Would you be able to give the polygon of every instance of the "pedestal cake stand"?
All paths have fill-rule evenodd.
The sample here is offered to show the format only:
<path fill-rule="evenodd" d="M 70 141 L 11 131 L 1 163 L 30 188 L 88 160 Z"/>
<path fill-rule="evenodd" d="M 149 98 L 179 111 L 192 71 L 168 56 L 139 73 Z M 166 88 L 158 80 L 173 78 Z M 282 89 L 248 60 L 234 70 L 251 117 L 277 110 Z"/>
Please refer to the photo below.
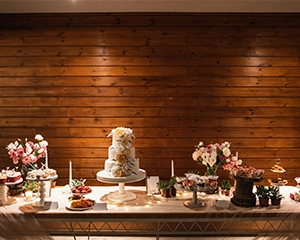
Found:
<path fill-rule="evenodd" d="M 38 181 L 39 183 L 39 196 L 40 200 L 32 204 L 35 207 L 44 207 L 45 203 L 46 191 L 46 185 L 45 181 L 54 180 L 56 180 L 58 177 L 58 175 L 55 175 L 50 177 L 44 178 L 43 178 L 39 176 L 34 177 L 36 178 L 26 177 L 26 180 L 33 181 Z"/>
<path fill-rule="evenodd" d="M 101 182 L 113 184 L 118 184 L 119 188 L 117 192 L 114 192 L 107 195 L 107 199 L 112 202 L 121 203 L 131 201 L 137 198 L 135 194 L 131 192 L 125 191 L 125 183 L 129 183 L 136 182 L 142 180 L 146 177 L 146 171 L 140 168 L 137 174 L 133 174 L 129 176 L 125 177 L 111 177 L 107 172 L 103 170 L 98 172 L 96 176 L 97 176 L 97 180 Z"/>
<path fill-rule="evenodd" d="M 0 205 L 9 205 L 15 203 L 16 201 L 15 199 L 8 196 L 8 188 L 9 190 L 8 186 L 12 185 L 16 185 L 17 184 L 22 183 L 23 179 L 24 178 L 20 178 L 20 179 L 14 182 L 7 182 L 4 184 L 0 184 L 0 199 L 1 201 Z"/>
<path fill-rule="evenodd" d="M 193 187 L 192 189 L 188 189 L 188 188 L 181 187 L 177 184 L 175 184 L 175 188 L 182 191 L 188 191 L 193 193 L 193 195 L 192 199 L 191 199 L 184 201 L 184 206 L 188 208 L 195 209 L 200 209 L 205 207 L 206 205 L 206 203 L 199 199 L 198 200 L 197 193 L 200 192 L 197 188 L 198 187 Z"/>

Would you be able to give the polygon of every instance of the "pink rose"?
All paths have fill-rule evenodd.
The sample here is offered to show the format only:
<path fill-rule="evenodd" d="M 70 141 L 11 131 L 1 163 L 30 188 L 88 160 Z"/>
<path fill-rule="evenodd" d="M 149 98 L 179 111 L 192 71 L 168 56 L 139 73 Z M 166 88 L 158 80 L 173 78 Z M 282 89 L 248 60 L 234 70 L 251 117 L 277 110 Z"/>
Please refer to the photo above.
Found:
<path fill-rule="evenodd" d="M 23 164 L 28 165 L 26 164 L 30 163 L 30 158 L 31 157 L 27 156 L 23 158 L 22 159 Z"/>
<path fill-rule="evenodd" d="M 23 156 L 25 152 L 24 148 L 18 148 L 17 151 L 18 156 L 22 157 Z"/>

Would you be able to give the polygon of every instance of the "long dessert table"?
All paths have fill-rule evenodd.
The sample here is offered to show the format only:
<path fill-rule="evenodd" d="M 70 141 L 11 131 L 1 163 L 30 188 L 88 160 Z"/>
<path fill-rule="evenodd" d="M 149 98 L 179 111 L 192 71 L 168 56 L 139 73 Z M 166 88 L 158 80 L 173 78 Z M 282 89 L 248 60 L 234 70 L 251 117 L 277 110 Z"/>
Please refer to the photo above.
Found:
<path fill-rule="evenodd" d="M 11 204 L 0 207 L 1 213 L 0 230 L 0 236 L 4 237 L 21 234 L 20 236 L 36 234 L 35 235 L 43 236 L 42 240 L 55 235 L 84 236 L 106 236 L 110 235 L 135 236 L 156 236 L 157 240 L 161 236 L 252 236 L 285 237 L 289 239 L 299 239 L 300 221 L 300 203 L 289 198 L 289 193 L 299 190 L 294 187 L 286 186 L 280 188 L 281 193 L 286 197 L 282 200 L 280 207 L 270 206 L 266 208 L 255 207 L 249 208 L 238 207 L 230 203 L 229 207 L 216 207 L 216 200 L 225 198 L 218 194 L 203 195 L 198 193 L 199 198 L 205 202 L 205 207 L 197 209 L 189 208 L 183 205 L 186 200 L 192 198 L 192 194 L 184 191 L 174 198 L 164 198 L 158 195 L 147 195 L 145 187 L 126 186 L 126 190 L 136 194 L 137 198 L 131 201 L 120 203 L 115 203 L 107 201 L 107 195 L 118 190 L 118 186 L 91 187 L 92 192 L 84 197 L 97 201 L 95 207 L 84 211 L 68 210 L 70 193 L 66 192 L 65 188 L 57 187 L 52 189 L 51 197 L 46 198 L 45 208 L 34 207 L 32 202 L 25 201 L 24 197 L 20 196 L 11 198 Z"/>

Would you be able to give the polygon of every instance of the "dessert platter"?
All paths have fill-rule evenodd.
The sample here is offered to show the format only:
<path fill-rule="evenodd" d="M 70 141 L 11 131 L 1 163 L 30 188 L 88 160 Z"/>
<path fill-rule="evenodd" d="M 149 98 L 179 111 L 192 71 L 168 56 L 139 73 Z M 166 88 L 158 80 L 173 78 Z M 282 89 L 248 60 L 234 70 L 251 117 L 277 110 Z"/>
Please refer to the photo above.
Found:
<path fill-rule="evenodd" d="M 73 179 L 72 179 L 70 183 L 71 193 L 73 195 L 68 198 L 68 203 L 65 208 L 68 210 L 73 211 L 83 211 L 92 209 L 96 201 L 85 197 L 92 192 L 92 189 L 88 186 L 85 185 L 85 179 L 79 179 L 81 180 Z"/>
<path fill-rule="evenodd" d="M 275 160 L 275 164 L 271 167 L 270 171 L 274 172 L 272 173 L 277 173 L 277 174 L 276 178 L 268 178 L 268 183 L 269 181 L 270 185 L 278 187 L 283 186 L 285 186 L 288 182 L 289 181 L 280 177 L 279 178 L 279 174 L 284 173 L 287 171 L 280 165 L 281 161 L 279 158 Z"/>
<path fill-rule="evenodd" d="M 185 191 L 189 191 L 193 193 L 193 195 L 192 199 L 187 199 L 189 200 L 184 201 L 183 205 L 188 208 L 195 209 L 200 209 L 205 207 L 206 205 L 206 203 L 200 199 L 198 199 L 198 195 L 197 195 L 199 191 L 197 187 L 193 187 L 188 189 L 181 187 L 183 186 L 179 184 L 175 184 L 174 187 L 178 190 Z M 205 194 L 205 193 L 201 192 L 201 193 L 204 198 Z"/>
<path fill-rule="evenodd" d="M 81 198 L 77 200 L 71 200 L 66 207 L 67 210 L 74 211 L 83 211 L 92 209 L 95 203 L 95 201 L 90 199 L 87 199 Z"/>
<path fill-rule="evenodd" d="M 72 179 L 70 183 L 71 193 L 72 193 L 72 197 L 69 198 L 69 200 L 77 200 L 81 198 L 84 198 L 82 197 L 89 194 L 93 191 L 92 190 L 88 185 L 87 187 L 85 184 L 86 179 L 82 179 L 78 180 L 76 179 Z"/>
<path fill-rule="evenodd" d="M 290 199 L 294 200 L 292 201 L 300 202 L 300 177 L 296 177 L 295 180 L 297 183 L 296 187 L 295 185 L 295 190 L 289 194 Z"/>
<path fill-rule="evenodd" d="M 123 127 L 119 127 L 112 130 L 108 137 L 112 135 L 112 144 L 108 150 L 108 158 L 105 162 L 104 166 L 104 170 L 99 171 L 96 175 L 98 181 L 106 183 L 117 183 L 119 186 L 119 192 L 110 193 L 107 197 L 108 200 L 116 202 L 124 202 L 134 200 L 137 196 L 133 193 L 125 191 L 125 183 L 129 183 L 136 182 L 142 180 L 146 177 L 146 171 L 139 168 L 139 159 L 135 157 L 135 149 L 132 145 L 132 139 L 134 136 L 131 129 Z"/>
<path fill-rule="evenodd" d="M 174 186 L 177 190 L 193 192 L 193 195 L 192 199 L 191 199 L 184 201 L 184 206 L 188 208 L 196 209 L 200 209 L 205 207 L 206 206 L 205 202 L 200 199 L 198 199 L 198 192 L 200 192 L 200 194 L 203 198 L 206 194 L 205 191 L 207 190 L 206 187 L 206 183 L 210 181 L 209 177 L 205 176 L 201 176 L 197 174 L 193 173 L 187 173 L 186 172 L 185 177 L 177 177 L 176 180 L 177 183 Z M 215 181 L 217 181 L 218 177 L 214 176 L 216 177 Z"/>
<path fill-rule="evenodd" d="M 26 178 L 27 180 L 36 181 L 41 181 L 56 180 L 58 177 L 56 170 L 50 168 L 46 168 L 42 169 L 43 168 L 34 170 L 28 172 Z"/>
<path fill-rule="evenodd" d="M 55 180 L 59 177 L 58 176 L 56 172 L 56 170 L 48 168 L 42 169 L 38 169 L 30 171 L 27 174 L 26 180 L 31 181 L 38 181 L 39 183 L 39 193 L 38 195 L 40 199 L 39 201 L 33 203 L 32 205 L 35 207 L 44 207 L 45 203 L 46 191 L 46 181 Z"/>

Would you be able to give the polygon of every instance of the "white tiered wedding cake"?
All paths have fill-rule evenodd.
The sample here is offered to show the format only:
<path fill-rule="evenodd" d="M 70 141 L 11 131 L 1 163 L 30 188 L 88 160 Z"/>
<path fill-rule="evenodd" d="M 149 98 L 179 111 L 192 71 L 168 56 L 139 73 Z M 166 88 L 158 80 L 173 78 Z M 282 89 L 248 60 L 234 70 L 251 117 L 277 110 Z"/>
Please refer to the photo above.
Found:
<path fill-rule="evenodd" d="M 132 145 L 132 139 L 134 136 L 131 129 L 127 128 L 119 127 L 112 130 L 108 137 L 112 135 L 112 144 L 108 150 L 108 158 L 105 162 L 105 166 L 104 169 L 110 176 L 115 177 L 124 177 L 129 176 L 133 174 L 137 175 L 139 168 L 139 159 L 135 158 L 135 149 Z"/>
<path fill-rule="evenodd" d="M 97 173 L 97 178 L 101 181 L 116 182 L 120 180 L 129 181 L 136 181 L 145 177 L 145 171 L 139 168 L 139 159 L 135 157 L 135 147 L 132 146 L 132 140 L 135 136 L 130 128 L 121 127 L 117 127 L 111 131 L 108 137 L 112 136 L 112 145 L 108 149 L 108 158 L 104 164 L 104 170 Z"/>

